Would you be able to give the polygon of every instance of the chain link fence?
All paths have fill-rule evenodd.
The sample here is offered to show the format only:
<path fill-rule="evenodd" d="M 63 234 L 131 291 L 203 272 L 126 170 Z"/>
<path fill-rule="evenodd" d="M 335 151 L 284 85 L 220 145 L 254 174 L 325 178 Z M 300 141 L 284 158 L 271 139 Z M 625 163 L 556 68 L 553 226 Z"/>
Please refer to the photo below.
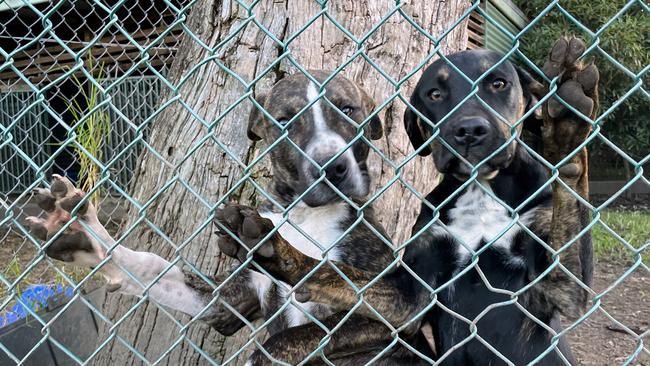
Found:
<path fill-rule="evenodd" d="M 242 162 L 231 150 L 232 142 L 212 132 L 222 117 L 208 123 L 192 107 L 191 95 L 179 95 L 182 85 L 171 84 L 169 74 L 192 74 L 208 63 L 245 87 L 234 105 L 217 107 L 225 115 L 252 98 L 252 90 L 264 75 L 247 81 L 223 64 L 221 50 L 248 28 L 257 28 L 279 48 L 278 56 L 264 71 L 283 68 L 309 74 L 293 56 L 290 45 L 319 20 L 343 33 L 356 46 L 349 59 L 331 69 L 331 78 L 359 59 L 392 89 L 386 100 L 376 100 L 376 113 L 388 113 L 394 104 L 407 105 L 411 90 L 405 86 L 417 79 L 425 65 L 443 55 L 442 41 L 453 31 L 464 27 L 466 48 L 487 47 L 528 68 L 541 81 L 541 66 L 521 49 L 537 40 L 526 38 L 533 30 L 545 27 L 550 14 L 559 14 L 570 29 L 587 41 L 587 55 L 615 69 L 630 85 L 626 92 L 601 108 L 585 146 L 598 142 L 634 172 L 618 190 L 597 202 L 581 202 L 591 210 L 597 266 L 588 312 L 565 327 L 578 359 L 587 364 L 619 363 L 644 365 L 650 363 L 650 269 L 648 265 L 650 238 L 648 196 L 639 195 L 629 209 L 618 209 L 616 203 L 633 186 L 650 187 L 647 171 L 650 152 L 632 157 L 603 133 L 602 124 L 620 108 L 627 108 L 632 96 L 643 103 L 650 103 L 647 87 L 649 64 L 627 65 L 617 61 L 617 48 L 602 40 L 613 25 L 633 18 L 650 22 L 649 5 L 643 1 L 621 2 L 608 21 L 592 29 L 581 23 L 581 15 L 559 1 L 550 1 L 529 18 L 508 0 L 469 3 L 458 19 L 446 20 L 450 26 L 438 34 L 428 33 L 429 25 L 413 15 L 411 2 L 396 1 L 364 34 L 353 34 L 336 15 L 358 5 L 325 1 L 313 2 L 319 10 L 295 34 L 279 36 L 260 20 L 261 2 L 215 2 L 209 11 L 239 13 L 233 33 L 221 35 L 216 47 L 207 47 L 204 31 L 190 18 L 200 2 L 163 0 L 74 1 L 6 0 L 0 2 L 0 253 L 4 259 L 0 268 L 0 361 L 1 365 L 91 364 L 108 342 L 120 342 L 138 363 L 159 364 L 185 341 L 199 364 L 236 364 L 263 344 L 265 323 L 248 324 L 254 335 L 239 346 L 214 356 L 186 336 L 188 326 L 175 320 L 179 336 L 169 349 L 153 358 L 115 330 L 127 321 L 106 318 L 100 305 L 84 298 L 82 289 L 93 281 L 96 270 L 82 272 L 46 257 L 46 245 L 27 232 L 25 216 L 43 216 L 31 197 L 32 189 L 47 186 L 53 174 L 65 175 L 80 185 L 90 170 L 92 191 L 99 193 L 100 219 L 113 235 L 125 220 L 134 224 L 124 230 L 128 236 L 137 224 L 148 225 L 155 234 L 167 238 L 166 230 L 146 215 L 146 208 L 171 186 L 179 184 L 192 192 L 193 199 L 209 208 L 206 217 L 196 217 L 193 228 L 210 227 L 216 206 L 237 196 L 244 186 L 252 187 L 262 199 L 270 198 L 251 172 L 278 143 L 262 149 L 259 156 Z M 175 102 L 184 106 L 196 123 L 206 124 L 206 140 L 215 141 L 212 153 L 236 162 L 240 170 L 225 177 L 228 186 L 219 197 L 206 197 L 176 175 L 182 166 L 167 174 L 162 169 L 150 202 L 136 202 L 131 192 L 142 188 L 133 181 L 145 155 L 172 155 L 172 151 L 156 151 L 150 131 Z M 375 31 L 390 21 L 409 24 L 412 33 L 424 37 L 431 51 L 413 67 L 396 77 L 388 74 L 369 54 L 391 38 L 369 46 Z M 55 330 L 72 306 L 48 307 L 48 302 L 38 302 L 34 285 L 60 289 L 42 296 L 66 294 L 91 313 L 85 325 L 101 329 L 101 322 L 111 328 L 109 334 L 84 335 L 93 345 L 81 346 Z M 419 191 L 400 174 L 418 155 L 411 150 L 394 160 L 371 142 L 358 136 L 343 149 L 360 140 L 395 174 L 369 196 L 372 203 L 396 185 L 421 201 L 428 192 Z M 199 277 L 214 285 L 215 303 L 221 288 L 183 258 L 182 249 L 192 241 L 185 238 L 179 241 L 168 240 L 177 264 L 187 263 Z M 18 347 L 7 335 L 28 318 L 36 334 L 28 347 Z M 174 62 L 184 41 L 208 50 L 206 56 L 187 63 Z M 413 240 L 393 240 L 394 251 L 407 250 Z M 537 148 L 532 140 L 515 138 L 533 152 Z M 204 146 L 200 143 L 181 153 L 188 157 Z M 384 222 L 393 222 L 390 213 L 382 213 Z M 519 221 L 518 215 L 498 238 Z M 226 89 L 228 84 L 220 80 L 211 80 Z M 128 217 L 128 213 L 138 211 L 140 218 Z M 129 315 L 145 302 L 137 301 Z M 550 166 L 553 176 L 557 176 L 557 168 Z M 643 46 L 648 53 L 647 33 Z M 199 228 L 188 236 L 196 238 Z M 600 89 L 607 94 L 607 84 Z"/>

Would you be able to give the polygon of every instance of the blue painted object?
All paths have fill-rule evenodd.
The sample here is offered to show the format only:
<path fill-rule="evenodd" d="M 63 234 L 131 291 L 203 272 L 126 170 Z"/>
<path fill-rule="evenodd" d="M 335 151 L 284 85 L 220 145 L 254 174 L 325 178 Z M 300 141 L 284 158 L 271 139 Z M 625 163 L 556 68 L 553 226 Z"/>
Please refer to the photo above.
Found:
<path fill-rule="evenodd" d="M 60 285 L 31 285 L 20 295 L 21 301 L 0 313 L 0 328 L 4 327 L 22 319 L 26 318 L 29 314 L 28 308 L 34 312 L 38 312 L 48 308 L 48 301 L 56 296 L 62 296 L 69 300 L 73 295 L 73 288 L 69 286 Z"/>

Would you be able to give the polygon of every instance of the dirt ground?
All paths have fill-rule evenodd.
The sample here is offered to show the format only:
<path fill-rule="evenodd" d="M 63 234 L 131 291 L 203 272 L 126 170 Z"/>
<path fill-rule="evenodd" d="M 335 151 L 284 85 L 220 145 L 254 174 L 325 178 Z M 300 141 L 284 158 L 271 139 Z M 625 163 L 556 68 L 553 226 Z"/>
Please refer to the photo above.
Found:
<path fill-rule="evenodd" d="M 569 335 L 571 345 L 577 359 L 584 365 L 621 365 L 639 348 L 639 338 L 625 332 L 623 325 L 636 334 L 646 334 L 643 338 L 645 346 L 630 365 L 639 365 L 650 366 L 650 293 L 650 272 L 641 266 L 603 297 L 600 309 L 595 311 L 588 319 L 577 326 Z M 0 258 L 17 258 L 21 268 L 25 268 L 37 255 L 36 248 L 12 231 L 0 230 Z M 616 263 L 601 261 L 596 264 L 595 279 L 593 288 L 596 293 L 602 293 L 616 282 L 630 267 L 631 263 Z M 56 273 L 44 262 L 36 266 L 23 281 L 25 285 L 35 283 L 54 283 Z M 5 278 L 13 281 L 18 273 L 13 273 L 7 262 L 3 260 L 0 271 Z M 4 286 L 0 284 L 0 303 L 4 301 L 6 292 Z M 608 314 L 622 324 L 618 324 L 610 319 Z"/>
<path fill-rule="evenodd" d="M 569 339 L 576 357 L 584 365 L 620 365 L 627 361 L 630 356 L 634 354 L 639 346 L 639 341 L 643 340 L 645 347 L 630 365 L 650 366 L 650 272 L 645 268 L 640 266 L 606 295 L 602 299 L 601 310 L 597 310 L 593 313 L 570 334 Z M 602 293 L 611 286 L 631 267 L 631 263 L 625 264 L 600 261 L 596 265 L 593 289 L 598 293 Z M 644 334 L 643 339 L 626 333 L 623 327 L 628 327 L 630 331 L 640 335 Z M 611 317 L 619 322 L 618 325 Z"/>

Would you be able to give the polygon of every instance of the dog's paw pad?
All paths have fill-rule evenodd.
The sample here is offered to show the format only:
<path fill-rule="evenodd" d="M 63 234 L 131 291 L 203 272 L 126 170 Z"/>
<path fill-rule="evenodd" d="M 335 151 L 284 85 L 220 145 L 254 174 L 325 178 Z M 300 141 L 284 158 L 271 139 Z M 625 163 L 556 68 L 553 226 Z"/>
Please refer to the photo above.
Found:
<path fill-rule="evenodd" d="M 69 192 L 72 193 L 75 189 L 74 185 L 70 182 L 68 178 L 61 176 L 57 174 L 53 174 L 51 183 L 50 190 L 53 196 L 58 199 L 66 196 Z"/>
<path fill-rule="evenodd" d="M 580 70 L 582 67 L 582 63 L 578 60 L 584 53 L 586 48 L 584 42 L 578 38 L 572 37 L 569 39 L 565 38 L 561 38 L 554 44 L 542 69 L 546 76 L 551 79 L 557 76 L 560 76 L 568 71 Z"/>
<path fill-rule="evenodd" d="M 562 177 L 572 179 L 577 178 L 582 174 L 582 170 L 580 165 L 575 163 L 568 163 L 559 168 L 559 172 Z"/>
<path fill-rule="evenodd" d="M 581 84 L 575 80 L 568 80 L 561 85 L 555 95 L 560 98 L 585 116 L 589 116 L 592 114 L 594 106 L 594 101 L 586 95 Z M 555 96 L 548 101 L 548 113 L 551 118 L 557 118 L 562 116 L 568 110 Z"/>
<path fill-rule="evenodd" d="M 25 224 L 33 236 L 41 240 L 46 240 L 47 236 L 47 231 L 46 221 L 40 218 L 31 216 L 26 218 Z"/>
<path fill-rule="evenodd" d="M 577 74 L 577 81 L 581 84 L 583 89 L 591 95 L 593 95 L 593 91 L 594 91 L 598 84 L 599 78 L 600 77 L 598 69 L 595 64 L 591 63 Z"/>
<path fill-rule="evenodd" d="M 554 44 L 549 54 L 549 58 L 545 63 L 543 67 L 543 71 L 547 77 L 552 78 L 558 76 L 562 71 L 564 66 L 564 62 L 568 47 L 568 43 L 565 38 L 561 38 Z"/>
<path fill-rule="evenodd" d="M 46 254 L 50 257 L 65 262 L 75 262 L 75 256 L 81 253 L 79 252 L 93 253 L 93 246 L 89 238 L 82 231 L 78 231 L 67 231 L 64 233 L 59 235 L 46 250 Z"/>
<path fill-rule="evenodd" d="M 568 69 L 572 69 L 578 65 L 578 59 L 584 52 L 586 48 L 584 42 L 578 38 L 572 37 L 569 42 L 568 48 L 565 59 L 565 65 Z"/>
<path fill-rule="evenodd" d="M 548 90 L 553 92 L 544 107 L 544 123 L 542 136 L 544 140 L 544 156 L 549 162 L 557 163 L 569 154 L 575 153 L 575 149 L 586 140 L 592 125 L 583 118 L 594 119 L 598 105 L 598 83 L 599 75 L 597 67 L 593 64 L 586 65 L 580 60 L 586 49 L 584 42 L 577 38 L 560 38 L 552 48 L 543 69 L 548 78 L 556 80 L 554 85 L 546 83 Z"/>
<path fill-rule="evenodd" d="M 238 240 L 223 232 L 219 232 L 220 237 L 218 242 L 221 252 L 229 256 L 237 258 L 241 260 L 245 259 L 249 250 L 253 248 L 273 230 L 273 225 L 271 221 L 260 216 L 257 211 L 249 207 L 240 205 L 228 204 L 224 207 L 216 211 L 216 220 L 230 231 L 237 236 Z M 264 257 L 271 257 L 274 253 L 273 246 L 270 238 L 256 249 L 255 254 Z M 239 241 L 245 244 L 247 248 L 242 247 Z"/>
<path fill-rule="evenodd" d="M 80 215 L 86 215 L 89 205 L 89 200 L 82 201 L 85 196 L 82 192 L 75 192 L 75 193 L 60 200 L 60 207 L 66 211 L 71 212 L 78 206 L 79 206 L 77 213 Z"/>
<path fill-rule="evenodd" d="M 49 189 L 37 188 L 33 191 L 35 203 L 46 212 L 43 218 L 32 216 L 26 218 L 25 224 L 35 238 L 45 241 L 50 241 L 45 248 L 45 254 L 52 258 L 82 266 L 93 266 L 99 263 L 105 256 L 105 250 L 95 236 L 106 232 L 96 218 L 96 211 L 90 202 L 84 201 L 85 193 L 75 188 L 73 184 L 66 178 L 55 174 Z M 77 216 L 74 222 L 71 213 L 77 207 Z M 94 234 L 85 230 L 89 226 Z"/>
<path fill-rule="evenodd" d="M 32 192 L 38 206 L 46 212 L 51 212 L 55 210 L 56 206 L 56 198 L 51 194 L 50 190 L 43 188 L 35 188 Z"/>

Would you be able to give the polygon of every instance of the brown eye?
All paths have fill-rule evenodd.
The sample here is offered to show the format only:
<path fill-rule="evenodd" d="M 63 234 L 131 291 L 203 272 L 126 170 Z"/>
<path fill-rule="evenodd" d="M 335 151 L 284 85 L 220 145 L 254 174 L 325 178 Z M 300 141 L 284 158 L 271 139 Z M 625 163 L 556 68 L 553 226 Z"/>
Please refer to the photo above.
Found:
<path fill-rule="evenodd" d="M 440 90 L 438 89 L 434 89 L 430 91 L 429 95 L 432 100 L 437 101 L 441 99 L 442 98 L 442 94 Z"/>
<path fill-rule="evenodd" d="M 354 108 L 350 106 L 346 106 L 341 109 L 341 110 L 345 115 L 349 116 L 353 113 L 354 109 Z"/>
<path fill-rule="evenodd" d="M 289 121 L 289 119 L 287 118 L 277 118 L 276 120 L 278 124 L 282 125 L 283 126 L 287 125 Z"/>
<path fill-rule="evenodd" d="M 503 80 L 505 79 L 496 79 L 493 81 L 492 82 L 492 86 L 495 90 L 499 90 L 504 89 L 507 85 L 507 81 Z"/>

